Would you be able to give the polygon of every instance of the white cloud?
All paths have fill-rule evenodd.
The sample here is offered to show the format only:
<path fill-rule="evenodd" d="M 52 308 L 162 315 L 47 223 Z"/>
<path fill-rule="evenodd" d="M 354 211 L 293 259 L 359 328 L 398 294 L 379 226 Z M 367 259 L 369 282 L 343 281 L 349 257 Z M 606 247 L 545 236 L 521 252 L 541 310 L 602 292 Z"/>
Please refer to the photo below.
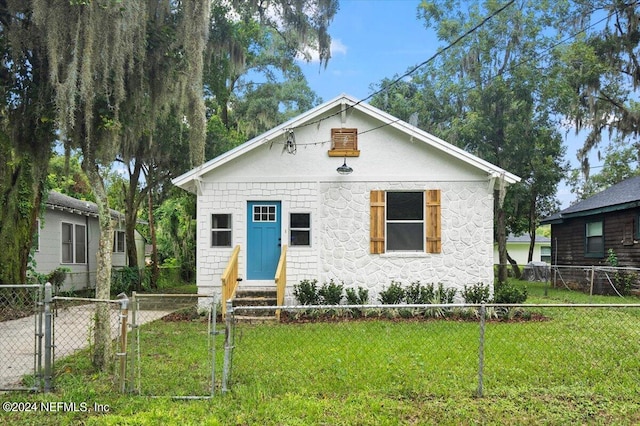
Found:
<path fill-rule="evenodd" d="M 304 51 L 298 54 L 298 59 L 304 61 L 308 61 L 314 63 L 318 63 L 320 60 L 319 56 L 319 52 L 315 46 L 307 46 Z M 332 39 L 330 46 L 331 55 L 333 58 L 337 54 L 347 55 L 348 47 L 342 43 L 340 39 Z"/>

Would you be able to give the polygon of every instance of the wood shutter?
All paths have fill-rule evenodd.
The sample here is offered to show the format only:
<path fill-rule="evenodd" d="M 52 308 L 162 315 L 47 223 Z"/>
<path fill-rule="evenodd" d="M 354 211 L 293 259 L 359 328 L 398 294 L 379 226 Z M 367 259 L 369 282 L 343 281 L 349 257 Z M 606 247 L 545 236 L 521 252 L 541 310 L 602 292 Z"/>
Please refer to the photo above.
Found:
<path fill-rule="evenodd" d="M 385 247 L 385 231 L 385 191 L 379 190 L 374 190 L 370 192 L 370 254 L 377 254 L 384 253 Z"/>
<path fill-rule="evenodd" d="M 427 221 L 426 232 L 426 253 L 441 253 L 441 190 L 427 190 L 425 194 L 426 204 L 426 217 Z"/>

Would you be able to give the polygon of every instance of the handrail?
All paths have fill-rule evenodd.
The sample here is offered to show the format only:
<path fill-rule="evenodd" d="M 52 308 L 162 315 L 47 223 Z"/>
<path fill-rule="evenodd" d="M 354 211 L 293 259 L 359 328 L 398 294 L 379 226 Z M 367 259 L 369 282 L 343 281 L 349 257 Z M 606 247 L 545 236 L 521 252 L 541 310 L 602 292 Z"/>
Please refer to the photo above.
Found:
<path fill-rule="evenodd" d="M 280 306 L 284 305 L 284 295 L 287 281 L 286 274 L 286 261 L 287 245 L 283 245 L 282 248 L 274 279 L 276 284 L 277 296 L 277 305 Z M 280 309 L 276 309 L 276 316 L 279 321 L 280 318 Z"/>
<path fill-rule="evenodd" d="M 221 277 L 222 295 L 222 312 L 223 318 L 226 314 L 226 302 L 230 299 L 234 297 L 238 284 L 238 258 L 240 250 L 240 245 L 237 245 L 234 249 L 231 255 L 228 263 Z"/>

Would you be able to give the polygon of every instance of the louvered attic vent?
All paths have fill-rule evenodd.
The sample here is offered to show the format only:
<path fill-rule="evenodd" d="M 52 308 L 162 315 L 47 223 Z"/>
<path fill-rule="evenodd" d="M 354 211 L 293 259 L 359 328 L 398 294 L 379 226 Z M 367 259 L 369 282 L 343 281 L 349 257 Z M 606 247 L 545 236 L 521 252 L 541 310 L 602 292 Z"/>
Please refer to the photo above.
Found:
<path fill-rule="evenodd" d="M 356 128 L 349 129 L 347 128 L 335 128 L 331 130 L 331 148 L 328 152 L 330 157 L 355 157 L 359 156 L 360 152 L 358 149 L 357 138 L 358 133 Z"/>

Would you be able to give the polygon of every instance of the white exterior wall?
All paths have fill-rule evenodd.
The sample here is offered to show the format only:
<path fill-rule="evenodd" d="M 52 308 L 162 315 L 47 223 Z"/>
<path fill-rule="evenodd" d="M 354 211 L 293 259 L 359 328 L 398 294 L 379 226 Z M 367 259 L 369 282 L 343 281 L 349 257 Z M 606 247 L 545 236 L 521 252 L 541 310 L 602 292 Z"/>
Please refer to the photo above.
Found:
<path fill-rule="evenodd" d="M 206 183 L 203 187 L 205 195 L 198 197 L 198 235 L 197 280 L 201 294 L 220 294 L 220 279 L 234 246 L 240 245 L 239 276 L 246 277 L 246 204 L 249 200 L 282 201 L 282 242 L 288 244 L 289 214 L 293 212 L 311 213 L 311 246 L 289 246 L 287 254 L 287 302 L 294 303 L 292 293 L 294 285 L 305 279 L 318 279 L 320 284 L 333 279 L 351 287 L 361 286 L 369 289 L 371 302 L 377 301 L 377 294 L 394 279 L 407 284 L 419 279 L 423 284 L 440 283 L 458 290 L 459 295 L 464 286 L 481 282 L 492 285 L 493 279 L 492 235 L 493 229 L 493 198 L 487 193 L 487 182 L 442 183 L 408 182 L 397 183 L 379 182 L 354 182 L 349 184 L 325 182 L 297 182 L 293 183 Z M 421 253 L 397 253 L 369 254 L 369 191 L 374 189 L 395 190 L 413 190 L 440 189 L 442 193 L 442 252 L 437 254 Z M 213 213 L 232 214 L 232 247 L 211 247 L 211 217 Z M 240 286 L 249 284 L 245 281 Z"/>
<path fill-rule="evenodd" d="M 380 126 L 380 121 L 354 109 L 342 115 L 327 111 L 325 120 L 295 129 L 296 153 L 292 155 L 282 148 L 286 133 L 266 139 L 256 138 L 246 151 L 242 147 L 213 161 L 216 167 L 202 166 L 205 171 L 193 179 L 188 187 L 198 193 L 197 264 L 197 281 L 201 294 L 220 294 L 220 278 L 234 247 L 240 244 L 239 275 L 246 278 L 246 201 L 280 201 L 282 205 L 282 243 L 288 243 L 289 212 L 311 212 L 311 247 L 289 247 L 287 259 L 287 302 L 292 302 L 293 286 L 303 279 L 318 279 L 320 284 L 333 278 L 353 287 L 363 286 L 369 290 L 371 302 L 377 302 L 377 293 L 396 279 L 406 284 L 419 279 L 423 284 L 438 283 L 460 290 L 466 285 L 479 283 L 493 285 L 493 193 L 496 175 L 464 161 L 444 145 L 431 145 L 391 126 Z M 424 190 L 441 189 L 441 221 L 442 252 L 437 254 L 419 253 L 369 254 L 370 190 Z M 344 159 L 329 156 L 331 128 L 358 128 L 359 156 L 345 159 L 355 171 L 347 177 L 335 172 Z M 211 217 L 212 213 L 233 215 L 232 248 L 211 248 Z"/>

